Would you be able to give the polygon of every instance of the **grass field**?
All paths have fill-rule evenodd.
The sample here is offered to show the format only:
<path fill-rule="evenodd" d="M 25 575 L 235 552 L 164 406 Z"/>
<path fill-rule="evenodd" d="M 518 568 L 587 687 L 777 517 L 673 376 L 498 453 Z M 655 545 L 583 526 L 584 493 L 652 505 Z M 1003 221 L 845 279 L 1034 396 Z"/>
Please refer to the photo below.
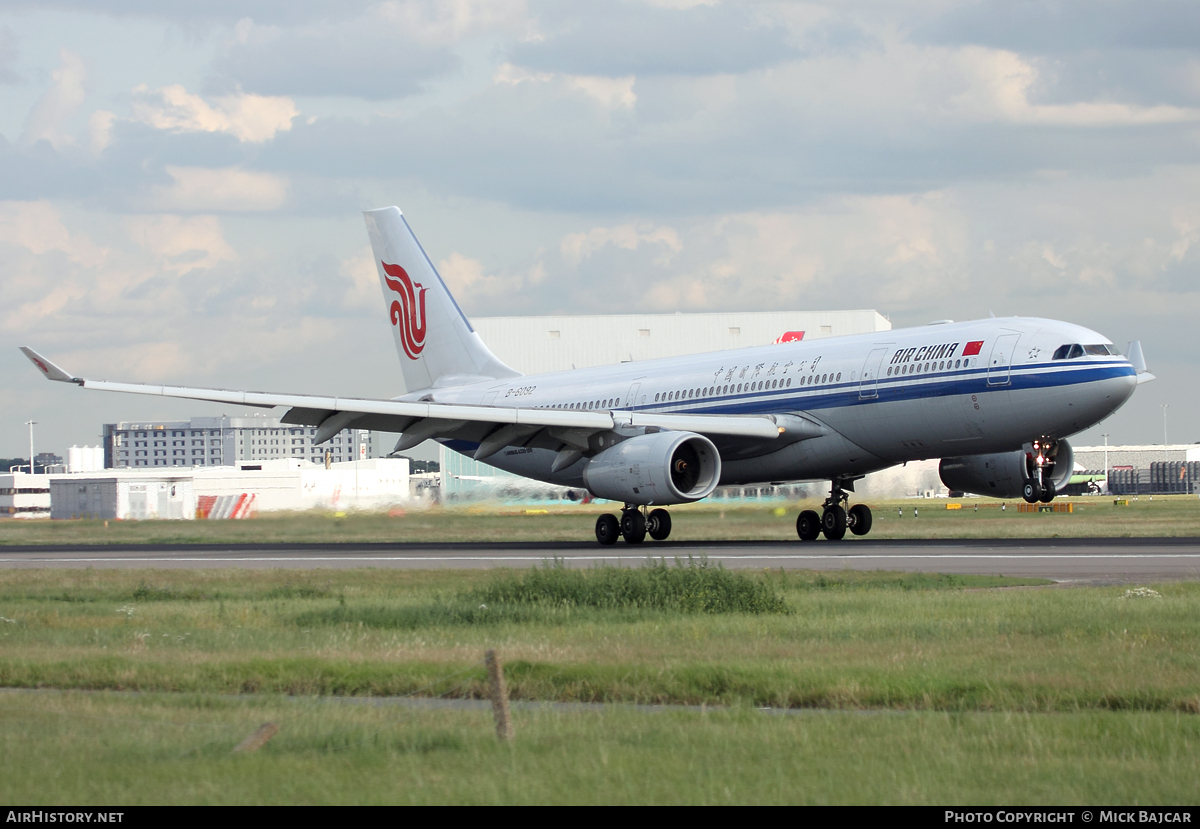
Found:
<path fill-rule="evenodd" d="M 1124 586 L 1060 588 L 1035 579 L 895 573 L 735 572 L 661 568 L 649 575 L 616 571 L 254 571 L 0 570 L 0 686 L 24 690 L 0 691 L 0 749 L 9 760 L 0 781 L 0 800 L 12 803 L 995 803 L 1192 804 L 1200 761 L 1200 583 L 1175 582 L 1132 596 Z M 723 711 L 646 713 L 613 704 L 592 711 L 517 710 L 515 746 L 496 745 L 488 712 L 355 704 L 387 695 L 479 699 L 487 695 L 482 653 L 499 649 L 511 694 L 517 701 L 723 705 Z M 229 756 L 230 748 L 268 719 L 280 724 L 280 734 L 255 756 Z M 760 705 L 799 711 L 791 716 L 763 714 Z"/>
<path fill-rule="evenodd" d="M 1036 581 L 877 573 L 762 573 L 753 577 L 783 599 L 788 613 L 691 613 L 651 607 L 600 608 L 568 604 L 488 603 L 476 598 L 504 573 L 371 570 L 301 573 L 277 571 L 73 571 L 31 570 L 0 573 L 0 686 L 190 692 L 367 695 L 442 693 L 474 698 L 484 696 L 483 650 L 498 647 L 506 660 L 509 689 L 517 699 L 604 702 L 743 704 L 800 707 L 1037 711 L 1120 710 L 1200 712 L 1200 583 L 1175 583 L 1157 587 L 1162 597 L 1123 599 L 1124 588 L 978 589 L 982 585 Z"/>
<path fill-rule="evenodd" d="M 0 546 L 41 544 L 286 543 L 385 542 L 591 541 L 597 514 L 618 509 L 615 504 L 548 508 L 545 514 L 527 514 L 519 507 L 433 508 L 395 516 L 383 514 L 268 514 L 248 521 L 109 521 L 81 520 L 46 521 L 0 520 Z M 965 499 L 960 510 L 948 510 L 946 499 L 871 502 L 875 517 L 870 539 L 997 538 L 1151 536 L 1200 536 L 1200 499 L 1187 496 L 1162 496 L 1131 501 L 1128 506 L 1116 506 L 1112 498 L 1057 499 L 1055 503 L 1074 503 L 1075 513 L 1019 513 L 1016 502 L 1005 503 L 989 499 Z M 707 503 L 673 507 L 672 541 L 796 540 L 795 521 L 800 509 L 819 509 L 819 502 L 811 501 L 768 507 L 725 506 Z M 647 552 L 658 545 L 647 541 Z"/>
<path fill-rule="evenodd" d="M 0 782 L 0 800 L 28 805 L 135 804 L 726 804 L 1149 805 L 1194 804 L 1200 719 L 1180 714 L 1085 712 L 1056 715 L 927 712 L 871 714 L 827 711 L 783 718 L 743 708 L 728 711 L 645 713 L 612 707 L 591 712 L 515 711 L 516 739 L 511 747 L 496 743 L 489 712 L 409 710 L 395 706 L 363 706 L 265 696 L 247 700 L 184 695 L 67 694 L 0 694 L 0 751 L 7 760 Z M 279 723 L 279 735 L 254 755 L 230 755 L 231 748 L 264 721 Z"/>
<path fill-rule="evenodd" d="M 567 583 L 545 590 L 518 574 L 472 572 L 40 571 L 0 573 L 0 684 L 12 687 L 130 690 L 142 693 L 10 692 L 0 694 L 0 748 L 10 760 L 0 781 L 2 800 L 32 804 L 105 803 L 1178 803 L 1194 802 L 1200 703 L 1200 584 L 1164 584 L 1158 597 L 1126 598 L 1123 588 L 997 587 L 1013 581 L 995 578 L 875 573 L 737 573 L 785 604 L 747 602 L 759 612 L 684 612 L 638 599 L 612 605 Z M 592 711 L 517 710 L 515 746 L 497 746 L 487 712 L 348 705 L 329 698 L 374 695 L 481 697 L 484 690 L 483 649 L 499 648 L 514 698 L 532 700 L 721 703 L 729 710 L 648 714 L 615 706 Z M 230 749 L 264 720 L 280 723 L 280 735 L 254 756 L 230 756 Z M 800 716 L 771 716 L 752 710 L 757 704 L 808 709 Z M 545 601 L 515 600 L 520 582 Z M 494 604 L 447 614 L 485 596 Z"/>

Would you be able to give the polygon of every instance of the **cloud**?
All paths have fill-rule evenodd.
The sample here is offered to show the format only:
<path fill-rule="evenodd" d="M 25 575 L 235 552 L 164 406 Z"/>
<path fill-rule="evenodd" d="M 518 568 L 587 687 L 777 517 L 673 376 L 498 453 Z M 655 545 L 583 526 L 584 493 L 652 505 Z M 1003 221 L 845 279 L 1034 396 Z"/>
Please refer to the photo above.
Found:
<path fill-rule="evenodd" d="M 173 166 L 166 166 L 166 171 L 174 181 L 172 185 L 158 188 L 153 199 L 162 209 L 205 212 L 210 211 L 266 211 L 278 209 L 287 200 L 288 179 L 274 174 L 251 171 L 235 167 L 217 169 Z"/>
<path fill-rule="evenodd" d="M 233 40 L 213 64 L 220 83 L 268 95 L 345 96 L 376 100 L 398 99 L 420 91 L 426 82 L 457 70 L 462 63 L 448 47 L 424 41 L 391 15 L 373 14 L 334 23 L 290 28 L 257 25 L 246 19 L 239 23 Z"/>
<path fill-rule="evenodd" d="M 700 74 L 741 72 L 768 66 L 795 56 L 787 28 L 741 4 L 651 6 L 634 2 L 604 2 L 585 0 L 568 4 L 537 3 L 539 39 L 513 44 L 507 55 L 512 63 L 533 69 L 585 76 L 613 76 L 665 74 Z"/>
<path fill-rule="evenodd" d="M 232 24 L 245 17 L 282 24 L 334 20 L 356 16 L 379 4 L 379 0 L 346 0 L 333 4 L 319 0 L 294 0 L 284 3 L 273 0 L 177 0 L 166 4 L 152 0 L 40 0 L 9 0 L 4 4 L 7 10 L 37 12 L 55 11 L 93 15 L 106 14 L 118 17 L 142 17 L 184 24 Z"/>
<path fill-rule="evenodd" d="M 493 82 L 497 84 L 517 85 L 523 83 L 546 84 L 555 84 L 569 92 L 580 93 L 597 102 L 606 109 L 630 109 L 635 105 L 637 98 L 633 88 L 636 78 L 631 75 L 619 78 L 613 78 L 601 76 L 585 76 L 565 75 L 547 72 L 532 72 L 510 64 L 506 63 L 498 67 L 493 76 Z"/>
<path fill-rule="evenodd" d="M 1165 105 L 1141 106 L 1109 101 L 1085 101 L 1063 104 L 1035 104 L 1030 102 L 1030 93 L 1039 81 L 1039 73 L 1036 67 L 1013 52 L 975 47 L 966 47 L 957 51 L 953 58 L 968 86 L 967 90 L 951 98 L 950 103 L 965 114 L 1020 123 L 1058 125 L 1080 127 L 1129 126 L 1191 122 L 1200 120 L 1200 109 Z"/>
<path fill-rule="evenodd" d="M 976 44 L 1024 52 L 1053 54 L 1101 48 L 1127 48 L 1200 51 L 1200 19 L 1190 3 L 1173 0 L 1145 0 L 1136 3 L 1063 0 L 1049 4 L 1030 0 L 1014 0 L 1006 3 L 972 2 L 946 4 L 945 11 L 915 22 L 912 34 L 914 41 L 946 44 Z"/>
<path fill-rule="evenodd" d="M 73 143 L 73 136 L 63 131 L 64 122 L 68 120 L 85 100 L 87 93 L 86 87 L 87 71 L 82 57 L 64 48 L 59 51 L 61 65 L 51 73 L 52 84 L 29 113 L 20 143 L 31 144 L 44 139 L 57 148 Z"/>
<path fill-rule="evenodd" d="M 637 250 L 644 245 L 655 245 L 667 249 L 656 256 L 655 263 L 662 264 L 669 262 L 673 254 L 680 252 L 682 247 L 677 231 L 669 227 L 649 227 L 640 229 L 631 223 L 617 226 L 593 228 L 585 232 L 568 234 L 560 244 L 561 255 L 568 264 L 576 265 L 608 246 L 629 250 Z"/>
<path fill-rule="evenodd" d="M 14 201 L 0 201 L 0 242 L 22 248 L 33 254 L 40 255 L 52 252 L 63 253 L 71 262 L 93 262 L 104 258 L 107 254 L 105 250 L 97 246 L 87 236 L 70 233 L 63 221 L 61 211 L 48 200 L 30 202 Z"/>
<path fill-rule="evenodd" d="M 239 93 L 214 97 L 211 104 L 198 95 L 188 93 L 182 85 L 177 84 L 150 90 L 143 84 L 134 89 L 131 103 L 132 119 L 169 132 L 210 132 L 231 134 L 241 142 L 260 143 L 271 140 L 279 132 L 291 129 L 293 119 L 300 114 L 291 98 Z"/>
<path fill-rule="evenodd" d="M 124 218 L 124 225 L 131 239 L 142 248 L 154 254 L 165 269 L 181 274 L 197 269 L 210 269 L 221 262 L 237 260 L 237 255 L 223 237 L 219 220 L 214 216 L 196 216 L 159 215 L 155 216 L 132 216 Z"/>
<path fill-rule="evenodd" d="M 14 67 L 18 56 L 17 36 L 9 26 L 0 26 L 0 85 L 21 83 L 24 79 L 18 74 Z"/>
<path fill-rule="evenodd" d="M 486 274 L 482 261 L 464 256 L 457 252 L 452 252 L 447 258 L 439 261 L 437 268 L 454 297 L 470 296 L 477 307 L 491 299 L 504 299 L 520 293 L 526 287 L 526 280 L 519 274 Z"/>

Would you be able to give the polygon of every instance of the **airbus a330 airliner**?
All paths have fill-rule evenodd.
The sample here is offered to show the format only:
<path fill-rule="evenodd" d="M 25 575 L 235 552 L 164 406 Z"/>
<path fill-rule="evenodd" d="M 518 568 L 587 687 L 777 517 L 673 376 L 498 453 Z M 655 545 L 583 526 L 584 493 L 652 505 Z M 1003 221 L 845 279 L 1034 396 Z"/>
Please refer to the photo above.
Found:
<path fill-rule="evenodd" d="M 282 422 L 316 427 L 318 444 L 349 427 L 401 432 L 396 452 L 430 439 L 512 473 L 564 486 L 587 488 L 594 496 L 624 504 L 620 518 L 604 513 L 594 529 L 600 544 L 667 539 L 672 527 L 665 506 L 700 501 L 720 485 L 830 479 L 832 487 L 821 512 L 803 510 L 795 523 L 800 540 L 868 534 L 873 519 L 866 504 L 847 505 L 854 482 L 866 474 L 911 460 L 939 458 L 942 481 L 952 490 L 1049 502 L 1072 475 L 1073 455 L 1067 437 L 1101 421 L 1124 403 L 1138 384 L 1152 379 L 1136 340 L 1123 357 L 1106 337 L 1078 325 L 1038 318 L 1002 318 L 820 339 L 524 377 L 492 355 L 464 315 L 396 206 L 364 213 L 402 368 L 405 393 L 392 399 L 356 399 L 120 383 L 78 378 L 28 348 L 21 349 L 48 378 L 89 388 L 265 407 L 288 406 Z"/>

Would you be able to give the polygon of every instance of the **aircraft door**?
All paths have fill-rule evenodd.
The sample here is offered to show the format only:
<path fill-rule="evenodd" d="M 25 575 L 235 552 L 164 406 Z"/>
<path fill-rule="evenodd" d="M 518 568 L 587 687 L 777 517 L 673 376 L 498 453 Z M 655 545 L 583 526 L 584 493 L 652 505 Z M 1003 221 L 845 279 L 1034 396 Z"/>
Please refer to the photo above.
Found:
<path fill-rule="evenodd" d="M 861 373 L 859 392 L 859 399 L 869 399 L 878 397 L 878 377 L 883 358 L 889 349 L 889 345 L 873 349 L 866 358 Z"/>
<path fill-rule="evenodd" d="M 1011 364 L 1020 335 L 1019 333 L 1008 333 L 1000 336 L 993 346 L 988 364 L 987 385 L 992 386 L 1008 385 L 1010 381 Z"/>
<path fill-rule="evenodd" d="M 636 406 L 638 401 L 638 396 L 641 384 L 641 378 L 633 383 L 628 391 L 623 408 L 632 408 Z"/>

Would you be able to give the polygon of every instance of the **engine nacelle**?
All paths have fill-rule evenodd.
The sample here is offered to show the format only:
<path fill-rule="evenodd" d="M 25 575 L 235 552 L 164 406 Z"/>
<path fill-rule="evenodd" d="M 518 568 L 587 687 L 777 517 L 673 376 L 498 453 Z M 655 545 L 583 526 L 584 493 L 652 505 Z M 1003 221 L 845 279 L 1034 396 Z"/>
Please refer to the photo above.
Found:
<path fill-rule="evenodd" d="M 1034 475 L 1035 466 L 1030 452 L 1023 449 L 1015 452 L 947 458 L 942 459 L 939 465 L 939 475 L 944 485 L 952 491 L 963 491 L 979 495 L 1003 498 L 1021 498 L 1024 481 Z M 1056 454 L 1045 471 L 1057 491 L 1061 491 L 1069 482 L 1074 466 L 1073 451 L 1066 440 L 1058 440 Z"/>
<path fill-rule="evenodd" d="M 592 457 L 583 471 L 584 483 L 596 497 L 639 505 L 666 505 L 697 501 L 710 495 L 719 482 L 721 469 L 720 455 L 710 440 L 699 434 L 677 431 L 666 431 L 640 435 L 621 442 Z"/>

